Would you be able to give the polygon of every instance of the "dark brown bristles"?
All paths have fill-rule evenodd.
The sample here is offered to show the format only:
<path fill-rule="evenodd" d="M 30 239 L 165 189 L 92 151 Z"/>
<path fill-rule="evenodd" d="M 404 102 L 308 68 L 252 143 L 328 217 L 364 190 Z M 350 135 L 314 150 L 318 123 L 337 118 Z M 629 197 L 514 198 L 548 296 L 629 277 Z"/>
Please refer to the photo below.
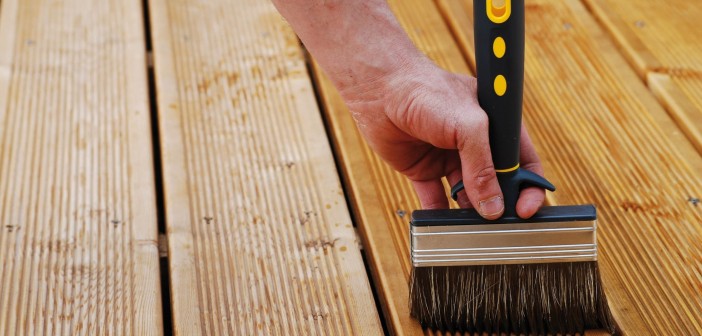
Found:
<path fill-rule="evenodd" d="M 478 333 L 510 333 L 531 335 L 560 334 L 566 335 L 583 334 L 586 329 L 603 329 L 613 334 L 618 332 L 601 285 L 597 262 L 555 263 L 514 265 L 451 266 L 414 267 L 410 282 L 410 313 L 426 328 L 444 331 Z"/>

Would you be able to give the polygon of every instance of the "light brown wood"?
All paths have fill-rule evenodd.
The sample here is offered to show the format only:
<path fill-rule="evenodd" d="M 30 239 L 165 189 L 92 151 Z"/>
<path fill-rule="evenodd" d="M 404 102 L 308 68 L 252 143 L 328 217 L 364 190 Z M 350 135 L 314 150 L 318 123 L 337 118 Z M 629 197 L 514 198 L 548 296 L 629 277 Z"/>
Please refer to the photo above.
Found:
<path fill-rule="evenodd" d="M 701 28 L 702 7 L 697 3 L 681 0 L 660 2 L 648 1 L 585 0 L 586 4 L 608 30 L 620 47 L 621 51 L 638 71 L 686 135 L 702 154 L 702 113 L 700 109 L 702 102 L 699 92 L 702 79 L 702 37 L 697 33 Z"/>
<path fill-rule="evenodd" d="M 254 0 L 228 1 L 150 0 L 161 137 L 174 326 L 176 335 L 253 335 L 342 334 L 371 335 L 383 333 L 368 279 L 325 131 L 298 40 L 269 2 Z"/>
<path fill-rule="evenodd" d="M 158 335 L 163 333 L 151 136 L 141 3 L 137 0 L 110 0 L 100 1 L 70 0 L 59 2 L 32 0 L 3 0 L 0 9 L 0 230 L 0 335 L 96 335 L 111 334 Z"/>
<path fill-rule="evenodd" d="M 701 26 L 702 6 L 696 1 L 676 0 L 660 1 L 583 0 L 585 4 L 613 36 L 620 47 L 620 51 L 634 64 L 638 72 L 643 78 L 648 72 L 679 73 L 698 72 L 702 71 L 702 35 L 698 34 Z"/>
<path fill-rule="evenodd" d="M 319 67 L 315 66 L 317 84 L 329 123 L 332 138 L 340 160 L 345 182 L 350 191 L 352 207 L 372 263 L 372 270 L 388 327 L 394 335 L 419 335 L 424 333 L 419 324 L 409 316 L 408 301 L 408 282 L 411 266 L 409 259 L 409 217 L 412 211 L 420 207 L 412 186 L 407 179 L 384 163 L 366 144 L 358 131 L 351 115 L 338 93 Z M 434 4 L 428 1 L 391 0 L 389 3 L 401 23 L 418 47 L 441 66 L 454 72 L 469 73 L 468 68 L 446 25 Z"/>
<path fill-rule="evenodd" d="M 599 210 L 598 232 L 601 249 L 600 263 L 614 315 L 626 334 L 698 334 L 702 332 L 702 295 L 699 288 L 702 273 L 700 240 L 702 236 L 702 208 L 689 202 L 690 197 L 702 194 L 702 182 L 699 177 L 700 157 L 629 67 L 580 1 L 530 1 L 527 7 L 527 32 L 525 106 L 526 121 L 544 162 L 548 177 L 561 189 L 552 195 L 555 204 L 595 203 Z M 472 54 L 472 34 L 463 22 L 472 22 L 471 0 L 440 0 L 442 6 L 468 55 Z"/>
<path fill-rule="evenodd" d="M 649 73 L 647 77 L 649 87 L 664 105 L 681 129 L 696 147 L 698 152 L 702 153 L 702 71 L 697 75 L 671 75 L 656 73 Z"/>
<path fill-rule="evenodd" d="M 320 95 L 326 106 L 327 117 L 332 131 L 334 144 L 344 172 L 345 185 L 350 189 L 350 200 L 363 241 L 366 252 L 370 258 L 376 290 L 380 297 L 384 315 L 393 334 L 402 335 L 422 334 L 421 327 L 409 317 L 408 300 L 409 293 L 407 284 L 410 267 L 409 260 L 402 255 L 408 253 L 407 222 L 411 211 L 419 207 L 419 202 L 410 185 L 403 176 L 396 173 L 373 154 L 362 139 L 349 112 L 328 78 L 324 76 L 319 68 L 315 67 Z"/>

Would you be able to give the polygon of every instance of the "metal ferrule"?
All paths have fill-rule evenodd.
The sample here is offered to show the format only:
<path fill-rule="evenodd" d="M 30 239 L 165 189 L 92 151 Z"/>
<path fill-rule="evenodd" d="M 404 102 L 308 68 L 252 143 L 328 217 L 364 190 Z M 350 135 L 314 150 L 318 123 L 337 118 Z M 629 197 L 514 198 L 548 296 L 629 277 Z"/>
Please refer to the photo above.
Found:
<path fill-rule="evenodd" d="M 597 260 L 596 220 L 580 221 L 542 222 L 525 223 L 465 225 L 411 226 L 411 256 L 414 267 L 507 264 L 520 264 L 593 261 Z"/>

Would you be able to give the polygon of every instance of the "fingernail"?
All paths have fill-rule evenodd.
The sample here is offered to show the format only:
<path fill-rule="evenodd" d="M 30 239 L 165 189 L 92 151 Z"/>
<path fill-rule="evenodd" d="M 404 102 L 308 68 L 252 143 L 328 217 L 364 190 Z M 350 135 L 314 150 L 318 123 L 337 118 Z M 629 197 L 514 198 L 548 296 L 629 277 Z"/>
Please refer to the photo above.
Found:
<path fill-rule="evenodd" d="M 479 202 L 479 206 L 481 215 L 486 217 L 493 216 L 499 214 L 503 211 L 504 207 L 504 203 L 502 197 L 496 196 L 486 200 Z"/>

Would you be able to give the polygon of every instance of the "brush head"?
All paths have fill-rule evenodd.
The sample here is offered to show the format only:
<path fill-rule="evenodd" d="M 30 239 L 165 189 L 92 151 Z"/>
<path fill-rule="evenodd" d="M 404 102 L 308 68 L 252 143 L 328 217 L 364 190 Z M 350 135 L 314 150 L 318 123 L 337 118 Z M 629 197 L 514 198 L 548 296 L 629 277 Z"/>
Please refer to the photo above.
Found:
<path fill-rule="evenodd" d="M 532 335 L 560 334 L 565 335 L 583 334 L 586 329 L 603 329 L 613 334 L 617 333 L 616 325 L 611 315 L 601 283 L 596 261 L 567 263 L 455 266 L 420 267 L 413 270 L 410 283 L 410 314 L 419 321 L 423 327 L 443 331 L 498 334 L 505 333 Z"/>
<path fill-rule="evenodd" d="M 420 210 L 413 213 L 411 227 L 411 245 L 413 267 L 410 284 L 410 312 L 426 328 L 449 331 L 529 334 L 581 334 L 587 329 L 604 329 L 616 334 L 616 326 L 609 310 L 602 286 L 597 264 L 596 223 L 595 207 L 587 206 L 545 207 L 529 220 L 512 217 L 504 217 L 496 221 L 486 221 L 472 209 L 450 210 Z"/>

